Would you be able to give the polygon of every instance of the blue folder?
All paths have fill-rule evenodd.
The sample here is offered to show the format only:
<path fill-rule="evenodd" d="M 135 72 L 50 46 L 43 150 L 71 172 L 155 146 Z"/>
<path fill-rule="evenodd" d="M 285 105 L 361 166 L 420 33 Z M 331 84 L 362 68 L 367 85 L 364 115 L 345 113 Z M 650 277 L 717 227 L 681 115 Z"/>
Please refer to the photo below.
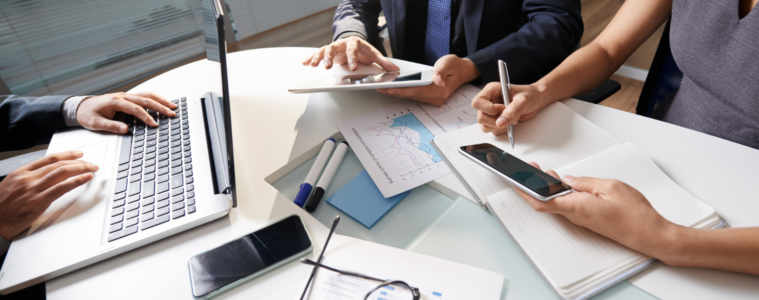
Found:
<path fill-rule="evenodd" d="M 408 191 L 389 198 L 384 198 L 366 171 L 364 170 L 339 190 L 331 197 L 326 201 L 370 230 L 377 222 L 411 192 Z"/>

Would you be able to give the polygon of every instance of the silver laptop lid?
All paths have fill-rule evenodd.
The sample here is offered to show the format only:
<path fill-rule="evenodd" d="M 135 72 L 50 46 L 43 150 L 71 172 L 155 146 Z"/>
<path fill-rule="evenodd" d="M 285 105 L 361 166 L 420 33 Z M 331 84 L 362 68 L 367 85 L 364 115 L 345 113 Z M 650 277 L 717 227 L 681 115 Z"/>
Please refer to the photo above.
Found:
<path fill-rule="evenodd" d="M 219 100 L 209 96 L 204 98 L 204 111 L 206 115 L 206 124 L 208 131 L 212 161 L 215 177 L 215 186 L 218 193 L 230 194 L 233 198 L 233 206 L 236 207 L 237 201 L 235 190 L 233 148 L 233 142 L 231 124 L 231 115 L 226 57 L 226 46 L 224 12 L 224 8 L 220 0 L 211 0 L 208 4 L 210 8 L 209 14 L 204 17 L 204 32 L 206 56 L 209 60 L 219 62 L 220 66 L 222 87 L 222 96 Z"/>

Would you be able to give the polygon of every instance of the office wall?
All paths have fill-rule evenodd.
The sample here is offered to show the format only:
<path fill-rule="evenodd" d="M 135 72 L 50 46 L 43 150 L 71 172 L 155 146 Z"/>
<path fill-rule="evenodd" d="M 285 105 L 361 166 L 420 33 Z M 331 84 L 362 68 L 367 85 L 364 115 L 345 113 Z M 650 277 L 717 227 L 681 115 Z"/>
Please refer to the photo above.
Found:
<path fill-rule="evenodd" d="M 296 20 L 313 14 L 337 5 L 339 0 L 225 0 L 230 7 L 231 15 L 234 20 L 237 32 L 236 37 L 238 41 L 249 37 L 253 35 Z"/>

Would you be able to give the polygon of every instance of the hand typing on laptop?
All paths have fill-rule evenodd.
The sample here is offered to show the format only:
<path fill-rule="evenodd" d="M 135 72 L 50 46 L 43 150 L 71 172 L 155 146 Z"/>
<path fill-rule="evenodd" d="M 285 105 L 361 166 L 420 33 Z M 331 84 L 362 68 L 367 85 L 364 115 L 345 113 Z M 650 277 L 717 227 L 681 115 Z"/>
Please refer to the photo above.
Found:
<path fill-rule="evenodd" d="M 54 127 L 58 124 L 80 125 L 90 130 L 123 134 L 128 132 L 127 124 L 112 119 L 117 112 L 122 112 L 133 116 L 152 127 L 159 126 L 147 109 L 172 117 L 177 115 L 172 109 L 178 106 L 152 93 L 129 94 L 125 93 L 114 93 L 83 98 L 78 104 L 73 106 L 75 113 L 68 111 L 73 107 L 66 107 L 65 103 L 76 98 L 30 97 L 7 96 L 0 103 L 0 112 L 8 115 L 7 121 L 1 134 L 0 151 L 27 147 L 33 142 L 49 139 L 47 135 L 60 128 L 32 128 L 44 123 Z M 90 181 L 98 169 L 96 165 L 79 160 L 84 153 L 78 151 L 69 151 L 49 155 L 15 170 L 0 182 L 0 237 L 6 240 L 11 240 L 29 227 L 32 222 L 55 200 L 67 192 Z M 59 112 L 55 120 L 40 120 L 52 112 Z M 65 121 L 66 115 L 75 115 L 75 122 Z M 22 138 L 16 136 L 27 136 Z"/>
<path fill-rule="evenodd" d="M 122 122 L 113 120 L 112 119 L 117 112 L 122 112 L 133 116 L 140 120 L 149 126 L 154 127 L 159 125 L 146 110 L 146 108 L 167 116 L 173 117 L 177 114 L 172 110 L 178 106 L 153 93 L 144 93 L 130 94 L 121 92 L 85 98 L 80 104 L 77 110 L 76 115 L 77 122 L 82 126 L 90 130 L 123 134 L 127 133 L 128 126 Z"/>
<path fill-rule="evenodd" d="M 31 223 L 49 206 L 51 202 L 70 190 L 87 182 L 93 178 L 93 172 L 97 171 L 98 167 L 92 164 L 77 159 L 84 153 L 76 151 L 65 152 L 53 154 L 26 165 L 8 175 L 0 184 L 0 236 L 9 241 L 28 228 Z"/>
<path fill-rule="evenodd" d="M 209 7 L 216 18 L 203 18 L 207 25 L 216 27 L 216 35 L 208 40 L 216 41 L 216 51 L 209 51 L 208 62 L 216 62 L 219 77 L 221 84 L 204 92 L 174 98 L 169 101 L 150 93 L 131 94 L 119 93 L 88 97 L 51 96 L 39 97 L 0 96 L 0 122 L 7 126 L 0 125 L 0 152 L 46 143 L 50 153 L 74 150 L 84 154 L 65 157 L 67 161 L 84 160 L 98 167 L 97 173 L 85 166 L 68 174 L 52 171 L 66 186 L 56 189 L 56 193 L 45 191 L 51 187 L 41 184 L 35 189 L 25 189 L 28 193 L 45 195 L 44 202 L 33 196 L 27 206 L 37 205 L 34 212 L 42 211 L 43 221 L 39 216 L 22 240 L 9 245 L 6 239 L 0 239 L 0 252 L 7 251 L 0 283 L 0 294 L 6 294 L 142 246 L 226 216 L 235 203 L 234 170 L 230 108 L 223 9 L 220 1 L 216 0 Z M 0 201 L 0 228 L 11 226 L 24 230 L 33 216 L 11 223 L 6 216 L 22 214 L 14 211 L 8 201 Z M 2 182 L 8 191 L 28 185 L 5 185 L 11 182 Z M 118 136 L 94 133 L 88 130 L 122 133 Z M 61 131 L 67 127 L 80 125 L 87 129 Z M 24 178 L 36 171 L 19 172 L 19 178 Z M 39 175 L 35 178 L 48 178 L 53 175 Z M 205 83 L 205 74 L 197 79 Z M 75 178 L 83 173 L 80 182 Z"/>

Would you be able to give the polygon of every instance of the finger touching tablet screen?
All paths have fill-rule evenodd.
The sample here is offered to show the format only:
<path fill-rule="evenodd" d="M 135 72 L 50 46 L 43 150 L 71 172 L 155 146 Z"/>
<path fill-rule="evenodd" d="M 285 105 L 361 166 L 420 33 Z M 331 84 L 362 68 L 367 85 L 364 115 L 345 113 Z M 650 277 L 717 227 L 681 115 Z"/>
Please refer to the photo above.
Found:
<path fill-rule="evenodd" d="M 321 70 L 322 74 L 312 73 L 309 79 L 296 83 L 293 88 L 287 90 L 292 93 L 309 93 L 331 91 L 366 90 L 385 88 L 395 88 L 410 87 L 430 85 L 432 82 L 432 70 L 416 71 L 387 72 L 372 68 L 362 68 L 353 72 L 333 72 Z"/>

